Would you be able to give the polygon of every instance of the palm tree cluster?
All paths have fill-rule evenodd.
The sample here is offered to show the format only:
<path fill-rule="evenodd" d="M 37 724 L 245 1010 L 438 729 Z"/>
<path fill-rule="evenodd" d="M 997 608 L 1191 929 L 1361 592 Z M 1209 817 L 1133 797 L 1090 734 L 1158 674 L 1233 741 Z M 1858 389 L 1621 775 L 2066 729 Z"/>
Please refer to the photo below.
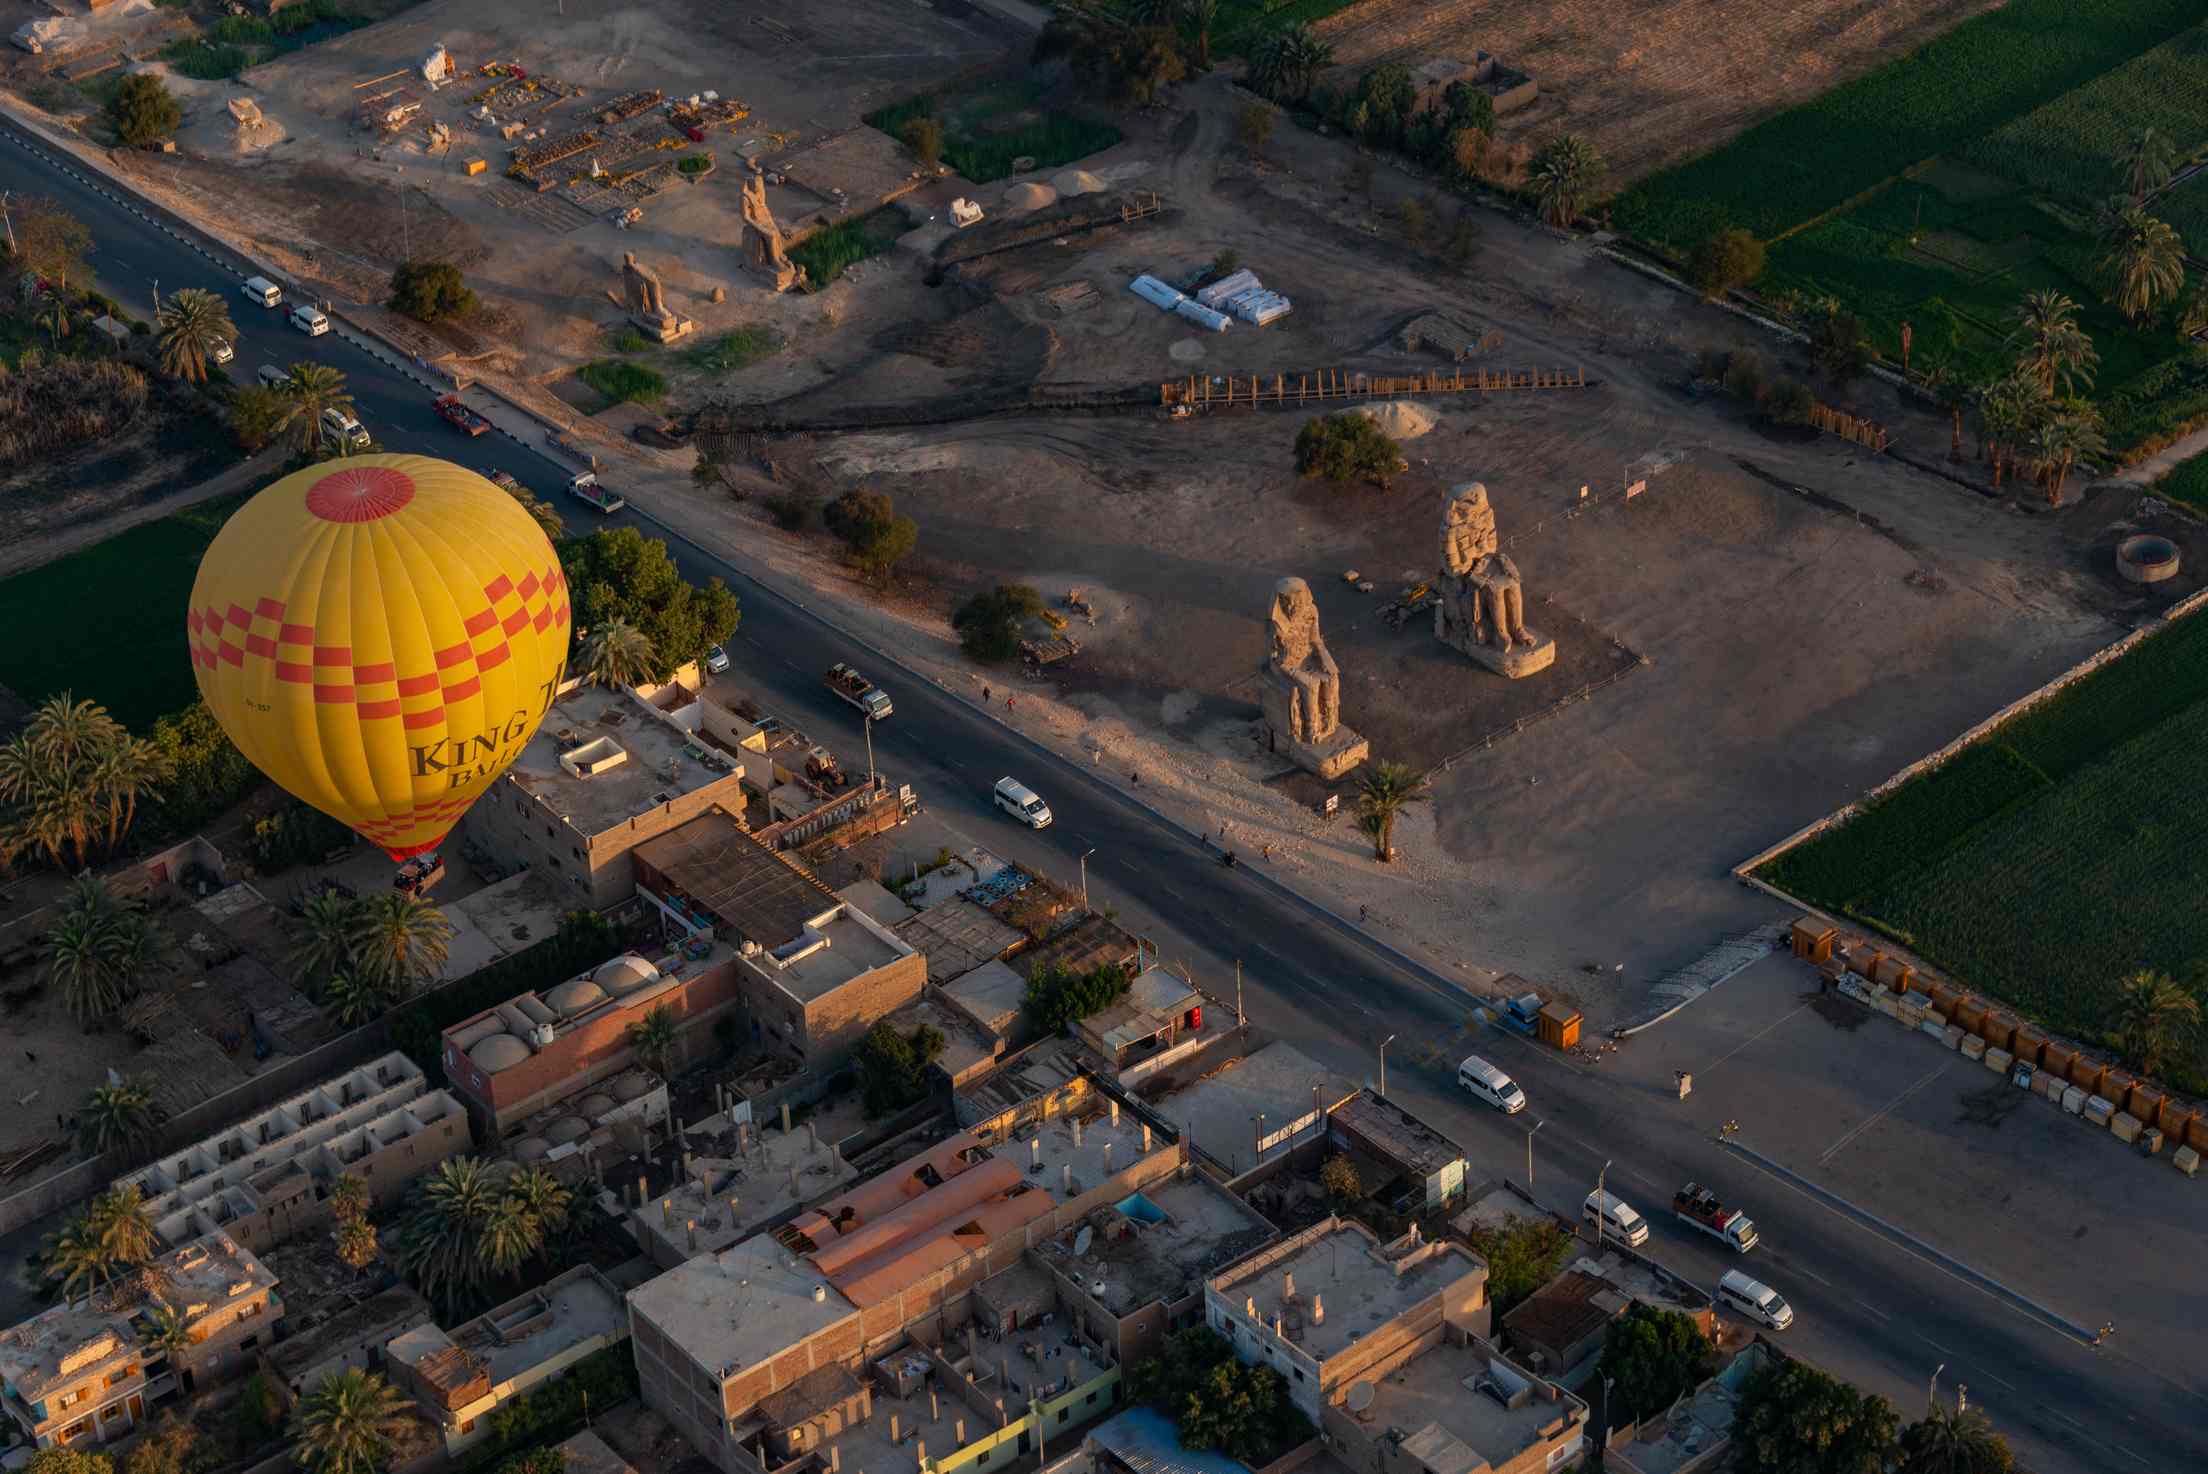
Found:
<path fill-rule="evenodd" d="M 155 797 L 169 774 L 168 760 L 154 743 L 134 737 L 102 707 L 64 692 L 47 700 L 16 739 L 0 747 L 0 866 L 10 865 L 23 854 L 36 853 L 53 863 L 80 867 L 95 854 L 113 848 L 131 827 L 140 799 Z"/>
<path fill-rule="evenodd" d="M 296 907 L 300 931 L 291 959 L 340 1025 L 350 1028 L 367 1023 L 439 975 L 448 957 L 448 942 L 456 930 L 439 909 L 425 900 L 393 890 L 361 899 L 340 888 L 326 887 L 311 894 Z"/>
<path fill-rule="evenodd" d="M 379 1374 L 356 1368 L 326 1374 L 294 1407 L 290 1428 L 297 1463 L 314 1474 L 371 1474 L 380 1469 L 409 1421 L 408 1400 Z"/>
<path fill-rule="evenodd" d="M 111 1016 L 137 993 L 142 977 L 161 952 L 161 933 L 132 898 L 116 895 L 103 879 L 87 873 L 75 878 L 57 905 L 57 920 L 47 939 L 49 978 L 61 987 L 65 1003 L 72 1015 L 87 1026 Z"/>
<path fill-rule="evenodd" d="M 2102 254 L 2098 265 L 2107 285 L 2109 301 L 2138 327 L 2150 322 L 2164 304 L 2176 301 L 2184 292 L 2186 277 L 2184 243 L 2175 228 L 2148 213 L 2149 198 L 2169 183 L 2178 161 L 2177 150 L 2166 136 L 2149 127 L 2134 135 L 2113 164 L 2121 192 L 2109 198 L 2100 213 L 2099 231 Z"/>
<path fill-rule="evenodd" d="M 333 1237 L 337 1258 L 357 1272 L 365 1270 L 378 1256 L 379 1248 L 376 1230 L 367 1215 L 369 1200 L 364 1181 L 350 1173 L 339 1176 L 331 1187 L 330 1200 L 334 1220 Z"/>
<path fill-rule="evenodd" d="M 1600 192 L 1606 165 L 1591 143 L 1581 135 L 1566 132 L 1550 141 L 1535 154 L 1528 169 L 1527 183 L 1543 221 L 1560 228 L 1569 227 L 1592 203 Z"/>
<path fill-rule="evenodd" d="M 286 378 L 276 385 L 253 384 L 233 391 L 229 397 L 229 424 L 235 438 L 248 450 L 256 450 L 282 436 L 296 453 L 311 454 L 322 441 L 323 414 L 331 409 L 350 414 L 356 403 L 342 372 L 328 365 L 309 361 L 292 364 Z M 339 446 L 341 453 L 352 449 L 348 446 Z"/>
<path fill-rule="evenodd" d="M 238 335 L 223 298 L 206 289 L 188 288 L 174 293 L 158 310 L 158 352 L 163 369 L 171 375 L 195 382 L 205 382 L 208 367 L 220 347 L 233 343 Z"/>
<path fill-rule="evenodd" d="M 153 1140 L 166 1116 L 150 1087 L 137 1080 L 125 1078 L 118 1083 L 101 1084 L 92 1089 L 77 1114 L 80 1147 L 90 1154 L 130 1153 Z"/>
<path fill-rule="evenodd" d="M 2046 490 L 2051 504 L 2059 504 L 2069 473 L 2079 462 L 2106 453 L 2100 412 L 2076 391 L 2091 386 L 2099 355 L 2077 320 L 2079 305 L 2056 290 L 2029 293 L 2012 314 L 2017 324 L 2011 339 L 2019 354 L 2012 371 L 1976 386 L 1968 395 L 1976 407 L 1981 458 L 1989 462 L 1996 488 L 2011 467 L 2028 472 Z M 1949 389 L 1942 403 L 1958 402 L 1961 390 Z"/>
<path fill-rule="evenodd" d="M 423 1293 L 450 1311 L 488 1282 L 510 1278 L 533 1260 L 548 1260 L 574 1209 L 571 1191 L 542 1167 L 511 1168 L 506 1164 L 492 1165 L 470 1155 L 450 1158 L 416 1184 L 397 1236 L 395 1259 L 402 1273 Z"/>
<path fill-rule="evenodd" d="M 131 426 L 148 402 L 147 376 L 137 367 L 105 357 L 83 358 L 50 354 L 36 346 L 23 349 L 13 370 L 0 371 L 0 459 L 12 465 L 33 462 L 118 433 Z M 67 322 L 66 309 L 57 306 L 62 324 Z"/>
<path fill-rule="evenodd" d="M 139 1189 L 133 1185 L 116 1185 L 94 1199 L 86 1210 L 44 1241 L 45 1278 L 58 1282 L 64 1298 L 100 1289 L 133 1270 L 151 1264 L 159 1247 L 150 1212 Z"/>
<path fill-rule="evenodd" d="M 679 1022 L 671 1005 L 661 1004 L 627 1027 L 626 1040 L 638 1061 L 664 1080 L 670 1078 L 679 1039 Z"/>

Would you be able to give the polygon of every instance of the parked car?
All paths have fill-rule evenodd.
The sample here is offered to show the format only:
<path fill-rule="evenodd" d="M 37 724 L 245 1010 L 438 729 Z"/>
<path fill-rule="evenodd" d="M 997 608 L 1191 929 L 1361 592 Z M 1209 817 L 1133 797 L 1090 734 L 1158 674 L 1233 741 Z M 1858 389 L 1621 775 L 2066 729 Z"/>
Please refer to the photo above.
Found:
<path fill-rule="evenodd" d="M 997 806 L 1034 829 L 1048 827 L 1052 822 L 1053 816 L 1048 806 L 1034 792 L 1010 777 L 1004 777 L 995 784 L 994 799 Z"/>
<path fill-rule="evenodd" d="M 320 417 L 321 431 L 325 439 L 336 445 L 353 448 L 367 448 L 371 443 L 371 437 L 358 419 L 340 408 L 330 407 L 323 410 Z"/>
<path fill-rule="evenodd" d="M 1648 1240 L 1650 1229 L 1646 1219 L 1628 1203 L 1606 1191 L 1590 1192 L 1583 1204 L 1583 1221 L 1599 1230 L 1602 1236 L 1615 1239 L 1631 1247 L 1639 1247 Z"/>
<path fill-rule="evenodd" d="M 1477 1055 L 1466 1057 L 1460 1064 L 1457 1077 L 1459 1085 L 1480 1101 L 1507 1114 L 1516 1114 L 1526 1109 L 1527 1101 L 1521 1088 L 1504 1072 Z"/>
<path fill-rule="evenodd" d="M 278 285 L 264 277 L 255 276 L 242 283 L 240 287 L 241 293 L 248 299 L 265 308 L 279 307 L 283 299 L 282 290 Z"/>
<path fill-rule="evenodd" d="M 706 661 L 707 670 L 713 674 L 725 673 L 730 669 L 731 663 L 729 655 L 721 645 L 715 644 L 708 649 Z"/>
<path fill-rule="evenodd" d="M 215 364 L 227 364 L 233 361 L 235 354 L 233 344 L 226 340 L 217 340 L 210 349 L 209 356 Z"/>
<path fill-rule="evenodd" d="M 318 336 L 328 333 L 330 325 L 328 318 L 318 309 L 305 305 L 293 307 L 289 317 L 290 324 L 309 336 Z"/>
<path fill-rule="evenodd" d="M 289 382 L 290 376 L 288 370 L 273 364 L 262 364 L 257 371 L 257 377 L 264 387 L 279 388 Z"/>

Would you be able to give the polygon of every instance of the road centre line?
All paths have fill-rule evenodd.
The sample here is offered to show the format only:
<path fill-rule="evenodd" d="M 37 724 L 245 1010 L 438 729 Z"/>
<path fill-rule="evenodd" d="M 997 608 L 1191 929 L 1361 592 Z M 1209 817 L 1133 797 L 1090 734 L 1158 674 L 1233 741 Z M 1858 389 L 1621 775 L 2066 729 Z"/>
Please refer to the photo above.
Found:
<path fill-rule="evenodd" d="M 1865 1131 L 1876 1124 L 1902 1103 L 1931 1083 L 1954 1064 L 1954 1059 L 1950 1058 L 1943 1061 L 1894 1097 L 1885 1105 L 1837 1139 L 1818 1159 L 1820 1165 L 1829 1164 L 1830 1160 Z"/>

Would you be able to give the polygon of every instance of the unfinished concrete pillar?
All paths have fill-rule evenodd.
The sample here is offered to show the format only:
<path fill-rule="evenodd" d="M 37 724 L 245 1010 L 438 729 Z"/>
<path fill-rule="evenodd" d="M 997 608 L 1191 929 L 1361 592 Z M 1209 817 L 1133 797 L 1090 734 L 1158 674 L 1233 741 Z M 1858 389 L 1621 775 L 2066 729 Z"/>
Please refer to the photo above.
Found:
<path fill-rule="evenodd" d="M 1120 1102 L 1116 1098 L 1109 1101 L 1109 1116 L 1111 1124 L 1116 1128 L 1119 1123 L 1120 1107 Z"/>
<path fill-rule="evenodd" d="M 1039 1135 L 1030 1140 L 1030 1161 L 1031 1169 L 1038 1171 L 1041 1163 L 1040 1152 L 1040 1139 Z"/>
<path fill-rule="evenodd" d="M 1000 1357 L 1000 1387 L 1008 1392 L 1010 1387 L 1009 1376 L 1009 1364 L 1007 1358 Z M 1002 1396 L 999 1397 L 1000 1411 L 1002 1406 Z"/>
<path fill-rule="evenodd" d="M 1102 1163 L 1103 1175 L 1108 1178 L 1112 1169 L 1112 1161 L 1113 1143 L 1108 1141 L 1103 1144 L 1102 1153 Z"/>
<path fill-rule="evenodd" d="M 1285 1272 L 1284 1277 L 1284 1287 L 1283 1292 L 1284 1300 L 1291 1301 L 1296 1297 L 1295 1284 L 1292 1272 Z"/>
<path fill-rule="evenodd" d="M 1315 1294 L 1313 1299 L 1312 1310 L 1312 1318 L 1314 1325 L 1323 1324 L 1325 1316 L 1323 1305 L 1323 1296 Z"/>
<path fill-rule="evenodd" d="M 1277 1338 L 1285 1339 L 1284 1322 L 1282 1316 L 1276 1313 L 1273 1318 L 1273 1332 Z"/>
<path fill-rule="evenodd" d="M 893 1444 L 901 1442 L 900 1420 L 898 1413 L 892 1412 L 889 1421 L 889 1433 L 890 1439 Z"/>
<path fill-rule="evenodd" d="M 690 1253 L 695 1254 L 698 1248 L 697 1233 L 697 1221 L 689 1218 L 686 1222 L 687 1238 L 687 1246 Z"/>
<path fill-rule="evenodd" d="M 829 1474 L 840 1474 L 840 1445 L 831 1445 L 829 1450 L 828 1463 Z"/>
<path fill-rule="evenodd" d="M 663 1228 L 671 1228 L 673 1220 L 672 1213 L 672 1202 L 671 1197 L 663 1198 L 662 1207 Z"/>
<path fill-rule="evenodd" d="M 696 1175 L 694 1165 L 694 1156 L 690 1151 L 684 1150 L 681 1155 L 682 1176 L 686 1180 L 694 1180 Z"/>
<path fill-rule="evenodd" d="M 925 1470 L 927 1464 L 925 1439 L 915 1439 L 917 1465 L 919 1469 Z"/>
<path fill-rule="evenodd" d="M 793 1197 L 801 1196 L 800 1171 L 798 1166 L 793 1164 L 790 1169 L 790 1187 Z"/>
<path fill-rule="evenodd" d="M 970 1321 L 966 1327 L 966 1334 L 967 1350 L 970 1366 L 978 1353 L 976 1328 Z"/>
<path fill-rule="evenodd" d="M 929 1388 L 930 1404 L 930 1421 L 940 1421 L 940 1402 L 938 1390 L 931 1380 Z"/>
<path fill-rule="evenodd" d="M 957 1446 L 964 1447 L 966 1440 L 965 1430 L 966 1426 L 963 1417 L 954 1421 L 954 1441 Z"/>
<path fill-rule="evenodd" d="M 809 1146 L 816 1148 L 819 1144 L 819 1136 L 816 1122 L 809 1119 L 807 1125 Z"/>
<path fill-rule="evenodd" d="M 1149 1153 L 1152 1148 L 1152 1128 L 1148 1123 L 1144 1123 L 1141 1128 L 1142 1147 L 1145 1154 Z"/>
<path fill-rule="evenodd" d="M 786 1135 L 791 1129 L 791 1114 L 788 1102 L 784 1101 L 781 1105 L 780 1110 L 781 1129 Z"/>
<path fill-rule="evenodd" d="M 1074 1117 L 1071 1123 L 1074 1147 L 1079 1148 L 1082 1143 L 1082 1120 L 1078 1117 Z"/>
<path fill-rule="evenodd" d="M 1062 1163 L 1061 1171 L 1063 1191 L 1070 1196 L 1072 1192 L 1072 1182 L 1071 1163 Z"/>
<path fill-rule="evenodd" d="M 648 1186 L 646 1176 L 641 1172 L 637 1179 L 637 1206 L 640 1210 L 648 1200 Z"/>

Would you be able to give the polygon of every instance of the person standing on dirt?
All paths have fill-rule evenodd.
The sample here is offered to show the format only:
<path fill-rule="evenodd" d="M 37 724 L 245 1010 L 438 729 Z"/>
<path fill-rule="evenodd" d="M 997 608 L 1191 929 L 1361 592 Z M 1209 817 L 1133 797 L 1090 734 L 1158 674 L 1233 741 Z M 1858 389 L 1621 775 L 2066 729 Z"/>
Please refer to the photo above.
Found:
<path fill-rule="evenodd" d="M 985 685 L 983 689 L 984 702 L 985 706 L 991 704 L 992 698 L 992 691 L 990 687 Z"/>

